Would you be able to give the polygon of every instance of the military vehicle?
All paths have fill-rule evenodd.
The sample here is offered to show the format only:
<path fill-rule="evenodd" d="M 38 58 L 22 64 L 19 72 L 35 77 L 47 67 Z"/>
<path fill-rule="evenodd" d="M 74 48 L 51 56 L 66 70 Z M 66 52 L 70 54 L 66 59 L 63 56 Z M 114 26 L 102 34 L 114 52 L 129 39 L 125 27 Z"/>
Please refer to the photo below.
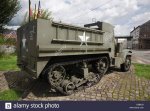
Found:
<path fill-rule="evenodd" d="M 84 27 L 81 27 L 48 20 L 41 19 L 37 19 L 32 21 L 21 27 L 17 31 L 17 57 L 18 55 L 17 63 L 20 68 L 24 71 L 30 74 L 35 76 L 37 78 L 43 76 L 47 77 L 48 81 L 52 88 L 54 88 L 58 91 L 66 95 L 69 95 L 77 91 L 83 87 L 89 86 L 98 82 L 103 75 L 105 74 L 110 67 L 116 67 L 121 68 L 122 71 L 127 71 L 130 69 L 131 61 L 131 51 L 122 49 L 122 45 L 119 43 L 115 43 L 114 32 L 114 28 L 111 24 L 103 22 L 98 22 L 84 25 Z"/>

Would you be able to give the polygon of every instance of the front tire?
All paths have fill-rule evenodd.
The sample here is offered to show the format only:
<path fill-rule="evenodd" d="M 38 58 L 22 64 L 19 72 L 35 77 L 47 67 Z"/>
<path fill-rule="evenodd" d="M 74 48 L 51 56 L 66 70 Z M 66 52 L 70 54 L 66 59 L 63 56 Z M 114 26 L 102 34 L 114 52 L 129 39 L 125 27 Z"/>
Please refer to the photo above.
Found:
<path fill-rule="evenodd" d="M 126 63 L 121 64 L 121 71 L 125 72 L 128 71 L 129 71 L 131 64 L 131 57 L 129 56 L 127 56 L 125 62 Z"/>

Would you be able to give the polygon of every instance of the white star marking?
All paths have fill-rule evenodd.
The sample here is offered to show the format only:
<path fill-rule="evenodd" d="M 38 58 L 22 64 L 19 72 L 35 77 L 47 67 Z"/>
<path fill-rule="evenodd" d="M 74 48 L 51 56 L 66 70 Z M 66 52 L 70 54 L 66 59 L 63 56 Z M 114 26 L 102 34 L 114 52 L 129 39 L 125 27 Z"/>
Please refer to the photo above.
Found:
<path fill-rule="evenodd" d="M 87 47 L 87 41 L 90 37 L 85 35 L 85 31 L 82 36 L 80 34 L 79 37 L 81 41 L 81 42 L 80 46 L 84 45 L 82 44 L 85 43 Z"/>
<path fill-rule="evenodd" d="M 22 40 L 23 46 L 23 48 L 26 48 L 26 39 L 24 35 Z"/>

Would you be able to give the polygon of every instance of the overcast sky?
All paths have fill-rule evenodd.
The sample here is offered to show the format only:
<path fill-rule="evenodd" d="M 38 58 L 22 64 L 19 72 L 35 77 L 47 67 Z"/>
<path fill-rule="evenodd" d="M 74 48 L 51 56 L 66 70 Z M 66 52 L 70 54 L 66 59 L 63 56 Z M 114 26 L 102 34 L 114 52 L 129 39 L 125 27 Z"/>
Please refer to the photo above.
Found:
<path fill-rule="evenodd" d="M 113 24 L 115 27 L 115 35 L 129 35 L 131 30 L 135 27 L 142 24 L 147 21 L 150 20 L 150 0 L 41 0 L 41 8 L 43 9 L 47 9 L 52 12 L 52 17 L 53 15 L 54 20 L 59 21 L 61 20 L 62 22 L 69 23 L 77 25 L 82 25 L 82 26 L 87 23 L 91 23 L 92 19 L 98 21 L 104 21 Z M 21 22 L 25 13 L 28 9 L 28 0 L 19 0 L 21 3 L 21 9 L 10 22 L 10 25 L 13 25 L 18 26 Z M 34 9 L 34 3 L 38 4 L 38 0 L 31 0 L 32 9 Z"/>

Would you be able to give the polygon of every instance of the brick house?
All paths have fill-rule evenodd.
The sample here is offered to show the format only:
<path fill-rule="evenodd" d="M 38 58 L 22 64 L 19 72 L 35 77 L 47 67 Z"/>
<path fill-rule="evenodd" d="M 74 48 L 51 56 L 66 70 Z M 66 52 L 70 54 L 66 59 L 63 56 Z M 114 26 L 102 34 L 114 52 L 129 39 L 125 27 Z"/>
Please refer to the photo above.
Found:
<path fill-rule="evenodd" d="M 132 35 L 133 37 L 132 45 L 133 49 L 150 49 L 150 20 L 141 25 L 133 29 L 130 33 L 131 37 Z"/>
<path fill-rule="evenodd" d="M 6 40 L 7 39 L 12 38 L 13 39 L 17 39 L 17 37 L 16 30 L 6 30 L 3 34 Z"/>

